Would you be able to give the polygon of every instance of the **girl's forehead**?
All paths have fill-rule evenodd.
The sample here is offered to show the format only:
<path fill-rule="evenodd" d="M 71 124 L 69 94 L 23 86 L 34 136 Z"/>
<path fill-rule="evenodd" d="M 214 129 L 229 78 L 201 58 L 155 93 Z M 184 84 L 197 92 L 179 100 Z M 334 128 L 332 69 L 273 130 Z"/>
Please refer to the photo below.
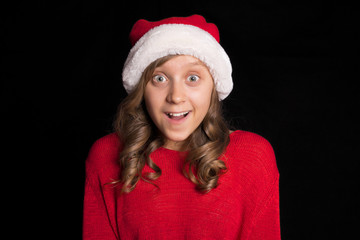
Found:
<path fill-rule="evenodd" d="M 174 56 L 168 59 L 164 62 L 155 68 L 167 67 L 174 68 L 175 68 L 190 67 L 194 66 L 198 66 L 206 68 L 208 71 L 208 68 L 206 64 L 205 64 L 197 58 L 189 55 L 177 55 L 179 56 Z"/>

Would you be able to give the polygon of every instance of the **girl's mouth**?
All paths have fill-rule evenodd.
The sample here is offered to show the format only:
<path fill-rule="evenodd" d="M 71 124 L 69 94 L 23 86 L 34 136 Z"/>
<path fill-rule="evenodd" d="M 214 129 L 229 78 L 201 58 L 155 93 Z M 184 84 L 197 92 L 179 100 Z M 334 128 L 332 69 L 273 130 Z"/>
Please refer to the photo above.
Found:
<path fill-rule="evenodd" d="M 165 114 L 171 119 L 175 120 L 179 120 L 184 118 L 188 115 L 190 111 L 184 111 L 186 112 L 173 113 L 169 112 Z"/>

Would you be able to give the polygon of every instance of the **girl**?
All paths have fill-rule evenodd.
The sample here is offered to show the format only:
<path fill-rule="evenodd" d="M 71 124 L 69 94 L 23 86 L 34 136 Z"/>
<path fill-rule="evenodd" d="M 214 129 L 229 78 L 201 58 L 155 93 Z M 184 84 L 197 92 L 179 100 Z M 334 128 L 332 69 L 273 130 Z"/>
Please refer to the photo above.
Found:
<path fill-rule="evenodd" d="M 174 17 L 155 22 L 140 20 L 135 23 L 130 34 L 130 39 L 133 46 L 125 63 L 123 71 L 123 84 L 129 94 L 120 105 L 114 124 L 115 132 L 96 141 L 90 150 L 86 165 L 86 178 L 84 206 L 83 239 L 89 239 L 263 239 L 280 239 L 279 211 L 279 175 L 272 147 L 265 139 L 253 133 L 238 130 L 231 132 L 222 118 L 220 103 L 232 91 L 231 64 L 229 58 L 219 43 L 219 32 L 215 25 L 207 22 L 202 16 L 194 15 L 189 17 Z"/>

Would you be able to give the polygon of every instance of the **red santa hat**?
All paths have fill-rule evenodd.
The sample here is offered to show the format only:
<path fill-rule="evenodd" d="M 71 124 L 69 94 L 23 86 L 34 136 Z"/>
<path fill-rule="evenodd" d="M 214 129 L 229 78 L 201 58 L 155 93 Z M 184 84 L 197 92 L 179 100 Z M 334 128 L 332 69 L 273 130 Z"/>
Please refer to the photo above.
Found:
<path fill-rule="evenodd" d="M 219 32 L 217 26 L 212 23 L 207 23 L 203 16 L 197 15 L 193 15 L 189 17 L 173 17 L 154 22 L 150 22 L 143 19 L 137 21 L 132 28 L 130 35 L 130 39 L 132 47 L 125 63 L 122 74 L 124 87 L 127 92 L 131 92 L 139 81 L 142 74 L 147 66 L 157 59 L 169 55 L 189 55 L 197 58 L 203 62 L 208 68 L 213 78 L 220 100 L 225 99 L 230 93 L 233 87 L 231 62 L 228 56 L 220 44 Z"/>

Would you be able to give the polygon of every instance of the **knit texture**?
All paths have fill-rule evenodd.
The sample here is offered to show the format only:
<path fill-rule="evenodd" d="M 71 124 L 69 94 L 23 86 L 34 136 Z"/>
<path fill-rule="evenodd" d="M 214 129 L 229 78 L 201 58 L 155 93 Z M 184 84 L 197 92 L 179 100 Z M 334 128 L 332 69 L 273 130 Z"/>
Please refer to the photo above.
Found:
<path fill-rule="evenodd" d="M 83 239 L 120 239 L 124 240 L 133 239 L 172 239 L 241 240 L 275 240 L 280 239 L 279 196 L 279 175 L 273 150 L 268 141 L 256 134 L 237 130 L 230 135 L 230 142 L 222 158 L 228 167 L 228 171 L 219 178 L 219 186 L 206 194 L 197 191 L 194 184 L 183 175 L 182 168 L 186 153 L 166 149 L 161 147 L 151 154 L 151 158 L 162 170 L 162 175 L 155 181 L 159 188 L 140 180 L 134 190 L 128 194 L 120 194 L 119 189 L 104 184 L 119 178 L 119 172 L 118 155 L 121 150 L 121 144 L 116 134 L 110 134 L 96 141 L 91 148 L 86 163 L 86 176 L 84 204 Z M 145 166 L 143 173 L 154 171 L 150 168 Z"/>

